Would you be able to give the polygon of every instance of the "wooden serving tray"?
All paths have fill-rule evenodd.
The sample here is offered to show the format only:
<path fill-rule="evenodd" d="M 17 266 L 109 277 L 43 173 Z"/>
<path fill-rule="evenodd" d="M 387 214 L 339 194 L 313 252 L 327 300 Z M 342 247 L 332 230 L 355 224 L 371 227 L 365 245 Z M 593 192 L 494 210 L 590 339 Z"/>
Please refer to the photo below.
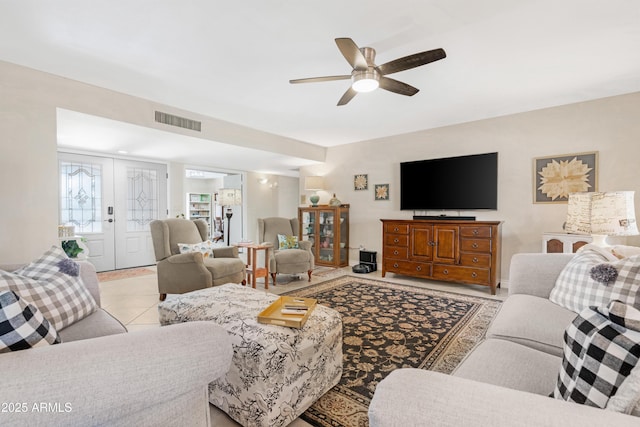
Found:
<path fill-rule="evenodd" d="M 302 328 L 315 307 L 317 303 L 317 299 L 308 298 L 285 296 L 281 296 L 258 315 L 258 322 L 260 323 L 297 328 Z M 300 305 L 304 305 L 308 308 L 305 314 L 282 314 L 281 311 L 285 304 Z"/>

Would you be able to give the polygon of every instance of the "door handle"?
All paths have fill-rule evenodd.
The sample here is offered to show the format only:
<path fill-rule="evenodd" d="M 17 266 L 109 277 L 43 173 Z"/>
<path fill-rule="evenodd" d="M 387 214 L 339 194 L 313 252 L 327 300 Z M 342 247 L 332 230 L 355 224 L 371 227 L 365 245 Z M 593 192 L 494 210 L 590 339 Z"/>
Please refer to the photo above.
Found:
<path fill-rule="evenodd" d="M 111 223 L 114 222 L 114 219 L 110 218 L 106 220 L 103 221 Z"/>

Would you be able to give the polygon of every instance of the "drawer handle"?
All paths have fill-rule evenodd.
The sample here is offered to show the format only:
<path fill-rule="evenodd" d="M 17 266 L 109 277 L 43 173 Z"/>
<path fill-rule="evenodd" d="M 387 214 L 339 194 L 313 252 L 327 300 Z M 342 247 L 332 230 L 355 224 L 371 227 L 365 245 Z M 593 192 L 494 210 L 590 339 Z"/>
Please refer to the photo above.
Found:
<path fill-rule="evenodd" d="M 478 277 L 477 276 L 477 273 L 476 272 L 472 272 L 471 276 L 474 278 Z"/>
<path fill-rule="evenodd" d="M 417 266 L 416 269 L 416 271 L 421 271 L 422 270 L 421 266 Z"/>
<path fill-rule="evenodd" d="M 479 261 L 477 257 L 474 257 L 472 260 L 473 263 L 478 263 Z"/>
<path fill-rule="evenodd" d="M 444 269 L 443 272 L 443 274 L 448 275 L 449 273 L 447 269 Z"/>
<path fill-rule="evenodd" d="M 396 231 L 399 231 L 399 229 L 400 228 L 396 227 L 395 226 L 394 231 L 398 232 Z"/>
<path fill-rule="evenodd" d="M 476 229 L 474 229 L 473 232 L 474 235 L 478 235 L 479 233 L 480 232 Z"/>
<path fill-rule="evenodd" d="M 396 268 L 400 267 L 399 266 L 398 263 L 394 263 L 393 267 Z"/>
<path fill-rule="evenodd" d="M 398 243 L 399 241 L 398 237 L 397 239 L 396 237 L 394 240 L 394 243 Z"/>
<path fill-rule="evenodd" d="M 472 248 L 477 249 L 479 245 L 475 242 L 472 244 Z"/>
<path fill-rule="evenodd" d="M 398 255 L 399 253 L 399 251 L 395 250 L 394 249 L 394 253 L 393 251 L 394 255 Z"/>

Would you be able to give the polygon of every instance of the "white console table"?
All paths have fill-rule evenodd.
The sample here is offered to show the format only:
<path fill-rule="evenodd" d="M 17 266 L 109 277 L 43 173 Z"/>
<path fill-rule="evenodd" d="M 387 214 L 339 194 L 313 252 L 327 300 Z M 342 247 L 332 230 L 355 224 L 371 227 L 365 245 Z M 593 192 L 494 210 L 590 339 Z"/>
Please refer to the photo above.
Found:
<path fill-rule="evenodd" d="M 592 241 L 592 237 L 588 235 L 573 234 L 564 232 L 543 232 L 542 249 L 542 253 L 575 253 L 579 248 Z"/>

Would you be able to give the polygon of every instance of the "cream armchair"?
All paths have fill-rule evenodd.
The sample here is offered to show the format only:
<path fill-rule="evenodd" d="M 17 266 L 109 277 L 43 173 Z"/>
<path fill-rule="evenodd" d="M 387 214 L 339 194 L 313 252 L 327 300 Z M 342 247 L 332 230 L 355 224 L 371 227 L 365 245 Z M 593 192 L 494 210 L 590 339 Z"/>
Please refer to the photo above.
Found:
<path fill-rule="evenodd" d="M 258 218 L 258 238 L 259 242 L 273 244 L 274 250 L 270 251 L 269 270 L 271 274 L 274 287 L 276 283 L 276 276 L 278 273 L 285 274 L 298 274 L 306 272 L 310 282 L 314 264 L 314 256 L 311 250 L 311 242 L 307 241 L 298 241 L 299 249 L 294 249 L 278 250 L 278 234 L 290 236 L 298 236 L 298 221 L 296 217 L 291 219 L 278 217 Z"/>
<path fill-rule="evenodd" d="M 178 243 L 192 244 L 207 241 L 208 231 L 208 224 L 203 220 L 167 219 L 151 221 L 150 227 L 157 264 L 158 285 L 161 302 L 165 299 L 167 294 L 179 294 L 228 283 L 239 283 L 246 284 L 245 275 L 245 264 L 238 256 L 238 249 L 234 247 L 222 247 L 213 249 L 213 257 L 204 258 L 200 252 L 180 253 Z"/>

